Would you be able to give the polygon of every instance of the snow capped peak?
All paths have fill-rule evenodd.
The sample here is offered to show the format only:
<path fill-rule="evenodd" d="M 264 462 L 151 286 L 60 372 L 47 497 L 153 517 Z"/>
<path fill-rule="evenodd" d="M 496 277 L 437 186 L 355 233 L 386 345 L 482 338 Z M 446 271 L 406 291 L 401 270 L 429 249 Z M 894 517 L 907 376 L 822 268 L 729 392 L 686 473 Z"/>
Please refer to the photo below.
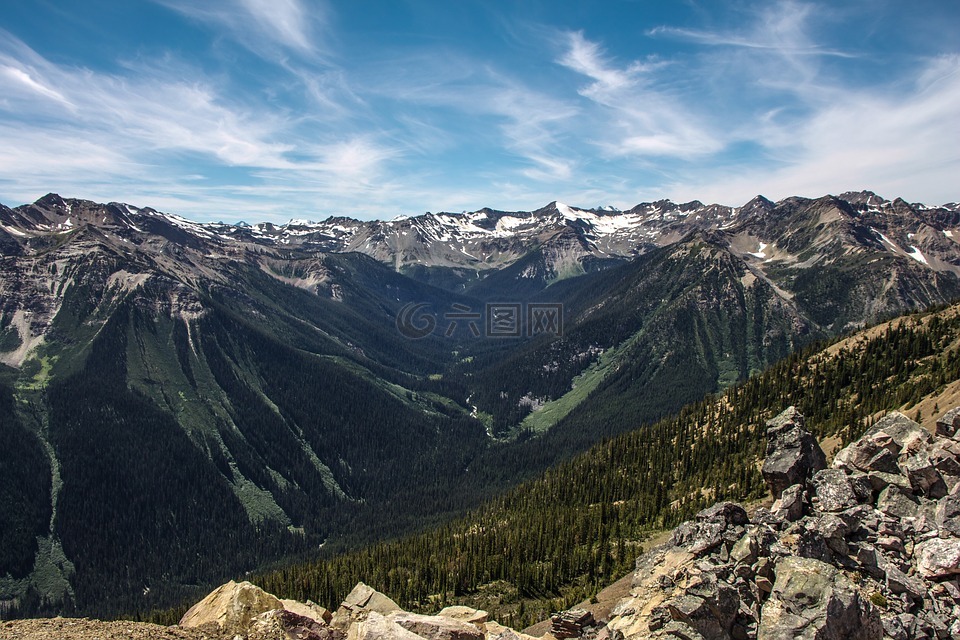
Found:
<path fill-rule="evenodd" d="M 567 205 L 561 202 L 555 201 L 555 206 L 558 212 L 562 215 L 564 219 L 570 221 L 574 221 L 583 217 L 574 212 L 574 209 Z"/>

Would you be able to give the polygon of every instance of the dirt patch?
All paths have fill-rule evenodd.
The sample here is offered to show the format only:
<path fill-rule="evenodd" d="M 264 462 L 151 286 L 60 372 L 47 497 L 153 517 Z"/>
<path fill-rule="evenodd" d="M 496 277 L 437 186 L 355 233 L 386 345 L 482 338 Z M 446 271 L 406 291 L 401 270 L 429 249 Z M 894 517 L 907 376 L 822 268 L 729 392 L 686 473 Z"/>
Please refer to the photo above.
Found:
<path fill-rule="evenodd" d="M 53 618 L 49 619 L 37 619 L 17 620 L 0 623 L 0 640 L 203 640 L 226 640 L 225 636 L 193 629 L 184 629 L 174 626 L 168 627 L 145 623 L 126 621 L 115 621 L 107 622 L 95 620 L 70 618 Z"/>

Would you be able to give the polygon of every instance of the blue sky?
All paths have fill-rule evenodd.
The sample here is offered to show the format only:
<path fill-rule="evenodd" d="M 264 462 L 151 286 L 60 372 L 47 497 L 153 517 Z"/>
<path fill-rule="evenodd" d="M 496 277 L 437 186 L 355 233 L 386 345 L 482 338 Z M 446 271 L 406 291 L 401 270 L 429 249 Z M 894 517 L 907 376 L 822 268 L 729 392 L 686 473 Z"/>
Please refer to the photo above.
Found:
<path fill-rule="evenodd" d="M 249 221 L 328 217 L 387 218 L 430 210 L 533 209 L 556 199 L 577 206 L 615 205 L 622 208 L 662 198 L 740 205 L 759 193 L 775 200 L 793 194 L 815 196 L 862 188 L 931 204 L 960 200 L 960 2 L 950 0 L 822 2 L 508 1 L 133 0 L 20 0 L 0 2 L 0 202 L 15 206 L 48 193 L 149 206 L 200 220 Z"/>

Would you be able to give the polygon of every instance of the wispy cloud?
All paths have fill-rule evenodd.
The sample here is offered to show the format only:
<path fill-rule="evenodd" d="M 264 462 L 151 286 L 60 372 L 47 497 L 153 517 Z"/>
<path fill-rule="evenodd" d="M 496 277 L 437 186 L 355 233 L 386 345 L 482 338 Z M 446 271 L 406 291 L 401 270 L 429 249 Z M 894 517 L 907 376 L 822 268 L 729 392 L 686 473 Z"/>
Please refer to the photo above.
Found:
<path fill-rule="evenodd" d="M 226 171 L 233 171 L 240 182 L 257 184 L 267 191 L 271 184 L 284 185 L 292 175 L 331 198 L 349 199 L 380 174 L 383 165 L 398 156 L 398 150 L 372 132 L 289 115 L 266 104 L 232 99 L 216 82 L 185 65 L 132 66 L 122 75 L 53 64 L 7 33 L 6 37 L 0 48 L 0 94 L 7 96 L 0 106 L 0 132 L 7 148 L 0 156 L 0 173 L 6 177 L 5 193 L 72 188 L 77 195 L 87 193 L 93 185 L 109 182 L 126 191 L 135 182 L 162 193 L 205 167 L 209 172 L 208 183 L 194 180 L 190 188 L 198 197 Z M 208 210 L 208 203 L 194 203 L 194 210 Z M 39 113 L 45 118 L 42 127 L 34 121 Z"/>
<path fill-rule="evenodd" d="M 658 83 L 653 74 L 669 65 L 663 61 L 634 61 L 625 66 L 618 66 L 606 57 L 599 44 L 586 39 L 581 32 L 565 33 L 566 49 L 558 63 L 593 81 L 579 90 L 579 94 L 601 107 L 590 133 L 596 136 L 595 141 L 610 154 L 621 155 L 691 157 L 715 152 L 721 148 L 723 142 L 700 121 L 700 117 L 686 106 L 682 96 L 674 93 L 662 83 Z"/>
<path fill-rule="evenodd" d="M 776 199 L 794 194 L 812 196 L 865 188 L 883 191 L 890 197 L 900 196 L 915 200 L 935 199 L 956 200 L 956 176 L 960 174 L 960 135 L 950 123 L 960 122 L 960 56 L 950 55 L 928 60 L 915 72 L 918 78 L 913 86 L 889 88 L 853 88 L 839 85 L 822 87 L 835 98 L 816 107 L 801 122 L 794 122 L 780 130 L 766 129 L 779 143 L 768 147 L 768 162 L 755 164 L 745 171 L 741 168 L 734 173 L 719 169 L 705 171 L 697 181 L 684 181 L 673 188 L 675 192 L 733 204 L 742 202 L 747 193 L 760 193 Z"/>
<path fill-rule="evenodd" d="M 199 22 L 210 25 L 227 33 L 243 46 L 259 54 L 268 54 L 276 58 L 276 51 L 294 51 L 302 54 L 315 55 L 325 50 L 325 43 L 317 37 L 324 32 L 328 17 L 325 3 L 319 0 L 308 3 L 298 0 L 230 0 L 226 5 L 184 0 L 153 0 L 158 3 Z"/>

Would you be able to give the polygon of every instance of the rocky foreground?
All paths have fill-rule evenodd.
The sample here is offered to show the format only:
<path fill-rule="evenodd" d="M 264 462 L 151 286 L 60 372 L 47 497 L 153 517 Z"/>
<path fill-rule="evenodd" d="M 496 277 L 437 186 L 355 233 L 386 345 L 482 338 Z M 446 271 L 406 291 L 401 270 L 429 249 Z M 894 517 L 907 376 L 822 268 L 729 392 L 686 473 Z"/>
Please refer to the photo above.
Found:
<path fill-rule="evenodd" d="M 638 640 L 647 638 L 788 640 L 796 638 L 831 640 L 904 640 L 910 638 L 960 639 L 960 407 L 940 417 L 932 434 L 896 411 L 879 420 L 863 437 L 837 454 L 831 467 L 813 436 L 803 429 L 803 417 L 792 407 L 768 423 L 768 449 L 762 472 L 776 499 L 770 509 L 759 509 L 751 519 L 741 506 L 730 502 L 718 503 L 677 528 L 670 542 L 639 557 L 630 595 L 619 602 L 607 620 L 596 620 L 584 610 L 557 613 L 547 640 L 582 636 L 595 640 Z M 449 607 L 432 616 L 404 612 L 388 597 L 360 582 L 334 613 L 311 602 L 283 601 L 247 582 L 222 585 L 189 610 L 177 626 L 62 619 L 17 621 L 0 624 L 0 639 L 16 638 L 221 640 L 533 640 L 528 636 L 489 620 L 485 612 L 465 607 Z"/>
<path fill-rule="evenodd" d="M 960 638 L 960 407 L 939 418 L 934 435 L 900 413 L 892 413 L 879 420 L 863 437 L 837 454 L 830 468 L 814 438 L 803 429 L 802 416 L 791 408 L 768 423 L 768 449 L 762 473 L 777 499 L 769 510 L 760 508 L 751 520 L 741 506 L 728 502 L 715 505 L 677 528 L 670 543 L 639 558 L 631 596 L 617 604 L 606 627 L 608 635 L 628 638 L 743 639 L 903 640 L 909 638 Z"/>

